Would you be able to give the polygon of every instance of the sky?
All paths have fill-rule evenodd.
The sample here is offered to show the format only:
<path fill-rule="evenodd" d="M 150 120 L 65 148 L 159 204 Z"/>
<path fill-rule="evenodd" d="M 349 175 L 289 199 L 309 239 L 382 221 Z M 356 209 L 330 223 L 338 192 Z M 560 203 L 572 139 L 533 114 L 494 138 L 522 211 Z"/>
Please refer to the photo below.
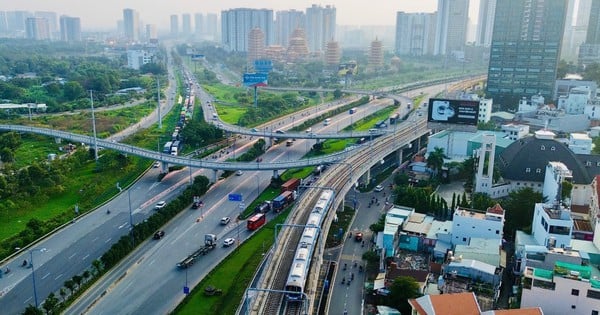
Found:
<path fill-rule="evenodd" d="M 122 9 L 131 8 L 139 12 L 140 20 L 146 24 L 157 24 L 159 28 L 168 28 L 170 14 L 195 13 L 216 13 L 220 15 L 220 11 L 233 8 L 267 8 L 275 11 L 293 9 L 304 11 L 313 4 L 326 5 L 332 5 L 336 7 L 336 17 L 338 25 L 395 25 L 396 12 L 400 11 L 411 12 L 435 12 L 437 5 L 437 0 L 330 0 L 326 2 L 319 2 L 312 0 L 266 0 L 254 1 L 232 0 L 214 0 L 210 1 L 196 0 L 102 0 L 98 1 L 82 0 L 32 0 L 12 1 L 0 1 L 0 11 L 24 10 L 29 11 L 53 11 L 60 15 L 64 14 L 80 18 L 83 30 L 103 28 L 116 28 L 116 21 L 122 18 Z M 470 12 L 476 14 L 476 9 L 471 5 Z M 470 1 L 477 4 L 479 0 Z"/>

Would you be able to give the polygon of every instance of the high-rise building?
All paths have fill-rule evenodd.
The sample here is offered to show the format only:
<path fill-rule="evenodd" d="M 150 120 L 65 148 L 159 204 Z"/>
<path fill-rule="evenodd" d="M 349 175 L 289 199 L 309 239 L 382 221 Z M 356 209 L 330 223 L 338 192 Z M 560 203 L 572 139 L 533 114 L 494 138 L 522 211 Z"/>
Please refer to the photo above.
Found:
<path fill-rule="evenodd" d="M 205 34 L 207 34 L 207 37 L 212 39 L 213 40 L 217 40 L 219 37 L 218 18 L 217 14 L 210 13 L 206 15 L 206 21 L 205 26 L 206 26 L 205 30 Z"/>
<path fill-rule="evenodd" d="M 578 65 L 587 65 L 593 63 L 600 63 L 600 0 L 591 0 L 588 23 L 587 22 L 586 38 L 585 43 L 581 44 L 579 48 Z"/>
<path fill-rule="evenodd" d="M 306 18 L 304 12 L 295 10 L 287 10 L 285 11 L 280 11 L 276 12 L 275 28 L 276 32 L 275 36 L 276 38 L 275 42 L 280 45 L 287 47 L 291 33 L 296 29 L 299 28 L 305 29 L 305 22 Z"/>
<path fill-rule="evenodd" d="M 341 51 L 339 43 L 335 41 L 331 41 L 327 43 L 327 44 L 325 56 L 325 65 L 329 67 L 336 67 L 339 65 L 341 57 Z"/>
<path fill-rule="evenodd" d="M 286 54 L 287 54 L 287 61 L 291 62 L 302 61 L 306 59 L 309 55 L 309 51 L 305 33 L 303 29 L 299 28 L 294 30 L 290 36 L 289 43 Z"/>
<path fill-rule="evenodd" d="M 268 9 L 253 9 L 240 8 L 236 9 L 232 9 L 221 12 L 221 33 L 222 43 L 227 51 L 248 52 L 248 35 L 251 30 L 255 28 L 260 28 L 265 37 L 265 46 L 270 45 L 274 43 L 273 19 L 273 11 Z"/>
<path fill-rule="evenodd" d="M 186 36 L 191 34 L 192 27 L 191 26 L 191 15 L 189 14 L 183 14 L 182 17 L 182 31 L 183 35 L 187 35 Z"/>
<path fill-rule="evenodd" d="M 567 10 L 565 22 L 565 27 L 561 50 L 561 59 L 571 62 L 576 61 L 578 54 L 580 45 L 585 42 L 586 38 L 587 27 L 590 15 L 592 0 L 568 0 Z"/>
<path fill-rule="evenodd" d="M 476 39 L 475 43 L 479 46 L 489 47 L 491 44 L 492 34 L 494 22 L 494 17 L 496 8 L 496 4 L 497 0 L 480 0 L 478 20 L 476 32 Z"/>
<path fill-rule="evenodd" d="M 265 39 L 264 32 L 259 28 L 254 28 L 249 32 L 248 37 L 248 46 L 247 61 L 249 66 L 253 67 L 255 61 L 259 59 L 264 58 L 265 54 Z"/>
<path fill-rule="evenodd" d="M 123 9 L 123 13 L 124 33 L 125 37 L 128 41 L 135 42 L 139 41 L 139 16 L 138 12 L 132 9 Z"/>
<path fill-rule="evenodd" d="M 326 43 L 335 39 L 336 23 L 336 8 L 332 6 L 328 5 L 325 7 L 313 4 L 311 7 L 306 9 L 306 31 L 309 48 L 311 52 L 320 52 L 325 51 Z"/>
<path fill-rule="evenodd" d="M 469 0 L 438 0 L 438 6 L 434 48 L 434 55 L 441 55 L 452 54 L 453 51 L 464 51 L 466 39 L 468 20 Z"/>
<path fill-rule="evenodd" d="M 26 38 L 36 40 L 50 40 L 50 34 L 48 22 L 45 18 L 30 17 L 26 19 Z"/>
<path fill-rule="evenodd" d="M 26 37 L 26 29 L 25 24 L 26 18 L 34 16 L 30 12 L 24 11 L 6 11 L 7 30 L 10 37 Z"/>
<path fill-rule="evenodd" d="M 0 36 L 7 36 L 8 34 L 8 26 L 6 16 L 6 12 L 4 11 L 0 11 Z"/>
<path fill-rule="evenodd" d="M 35 13 L 35 17 L 42 18 L 46 19 L 48 22 L 49 31 L 50 35 L 50 39 L 56 39 L 57 37 L 58 31 L 58 27 L 57 14 L 54 12 L 40 11 L 36 11 Z"/>
<path fill-rule="evenodd" d="M 384 57 L 383 44 L 380 40 L 376 39 L 372 41 L 369 50 L 368 63 L 368 67 L 372 69 L 378 69 L 382 67 L 384 63 Z"/>
<path fill-rule="evenodd" d="M 206 27 L 204 22 L 204 18 L 202 13 L 195 13 L 194 16 L 195 34 L 198 35 L 202 35 L 205 31 Z"/>
<path fill-rule="evenodd" d="M 147 24 L 146 27 L 146 38 L 150 41 L 154 41 L 158 39 L 157 31 L 157 27 L 156 24 Z"/>
<path fill-rule="evenodd" d="M 395 50 L 396 54 L 401 55 L 407 55 L 418 56 L 433 54 L 433 41 L 435 37 L 435 14 L 431 13 L 413 13 L 397 12 L 396 27 Z"/>
<path fill-rule="evenodd" d="M 79 17 L 70 17 L 64 15 L 60 17 L 60 25 L 61 41 L 81 41 L 81 25 Z"/>
<path fill-rule="evenodd" d="M 178 36 L 179 32 L 179 28 L 178 15 L 171 15 L 170 18 L 170 31 L 172 36 Z"/>
<path fill-rule="evenodd" d="M 494 103 L 500 104 L 505 108 L 514 108 L 521 97 L 529 97 L 538 94 L 548 100 L 552 100 L 553 90 L 564 28 L 566 9 L 566 1 L 523 0 L 503 0 L 497 2 L 494 24 L 488 73 L 487 98 L 494 98 Z"/>

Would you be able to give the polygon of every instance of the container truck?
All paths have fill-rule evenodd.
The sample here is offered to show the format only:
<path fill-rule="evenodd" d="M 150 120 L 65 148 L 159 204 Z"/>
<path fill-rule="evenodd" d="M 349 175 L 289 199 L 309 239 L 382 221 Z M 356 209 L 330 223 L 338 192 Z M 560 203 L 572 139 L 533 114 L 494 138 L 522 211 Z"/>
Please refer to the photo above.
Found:
<path fill-rule="evenodd" d="M 279 212 L 288 205 L 296 199 L 297 195 L 295 191 L 285 191 L 275 198 L 272 202 L 275 212 Z"/>
<path fill-rule="evenodd" d="M 289 191 L 293 191 L 296 190 L 301 183 L 301 180 L 297 178 L 292 178 L 284 183 L 281 187 L 281 192 Z"/>
<path fill-rule="evenodd" d="M 217 236 L 214 234 L 205 234 L 205 241 L 204 245 L 181 261 L 175 265 L 180 269 L 185 269 L 193 265 L 197 259 L 201 256 L 205 255 L 216 247 L 217 243 Z"/>

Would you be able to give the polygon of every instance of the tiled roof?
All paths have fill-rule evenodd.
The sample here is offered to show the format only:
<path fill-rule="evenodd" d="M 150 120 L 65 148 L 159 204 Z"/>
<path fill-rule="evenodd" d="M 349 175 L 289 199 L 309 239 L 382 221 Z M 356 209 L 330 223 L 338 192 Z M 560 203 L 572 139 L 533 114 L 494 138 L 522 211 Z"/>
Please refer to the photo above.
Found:
<path fill-rule="evenodd" d="M 566 145 L 553 139 L 539 139 L 534 136 L 530 136 L 516 141 L 504 150 L 497 161 L 497 164 L 504 178 L 511 180 L 542 182 L 544 181 L 545 171 L 546 165 L 551 161 L 559 161 L 565 164 L 572 172 L 573 176 L 573 180 L 575 184 L 590 184 L 593 176 L 600 173 L 600 156 L 594 155 L 577 155 L 570 150 Z M 528 167 L 531 172 L 525 172 Z M 537 172 L 539 168 L 541 172 Z"/>
<path fill-rule="evenodd" d="M 453 315 L 480 315 L 480 309 L 475 296 L 473 292 L 464 292 L 464 293 L 433 295 L 428 295 L 415 299 L 410 299 L 409 302 L 412 307 L 416 310 L 418 315 L 432 315 L 436 314 Z"/>

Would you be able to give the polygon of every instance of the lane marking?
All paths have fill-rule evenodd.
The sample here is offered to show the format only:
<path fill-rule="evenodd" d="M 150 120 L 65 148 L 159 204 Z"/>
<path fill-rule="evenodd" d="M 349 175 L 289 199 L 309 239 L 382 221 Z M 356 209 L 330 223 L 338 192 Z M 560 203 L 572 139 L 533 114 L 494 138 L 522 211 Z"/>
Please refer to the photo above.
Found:
<path fill-rule="evenodd" d="M 76 253 L 72 254 L 72 255 L 68 257 L 68 259 L 72 259 L 77 253 Z"/>
<path fill-rule="evenodd" d="M 106 243 L 108 243 L 111 239 L 112 238 L 108 238 L 105 242 Z"/>
<path fill-rule="evenodd" d="M 43 279 L 47 278 L 50 274 L 51 273 L 48 273 L 41 278 Z"/>
<path fill-rule="evenodd" d="M 58 276 L 53 279 L 56 280 L 63 276 L 63 274 L 59 274 Z"/>
<path fill-rule="evenodd" d="M 89 254 L 85 256 L 82 258 L 82 260 L 86 260 L 90 255 Z"/>

